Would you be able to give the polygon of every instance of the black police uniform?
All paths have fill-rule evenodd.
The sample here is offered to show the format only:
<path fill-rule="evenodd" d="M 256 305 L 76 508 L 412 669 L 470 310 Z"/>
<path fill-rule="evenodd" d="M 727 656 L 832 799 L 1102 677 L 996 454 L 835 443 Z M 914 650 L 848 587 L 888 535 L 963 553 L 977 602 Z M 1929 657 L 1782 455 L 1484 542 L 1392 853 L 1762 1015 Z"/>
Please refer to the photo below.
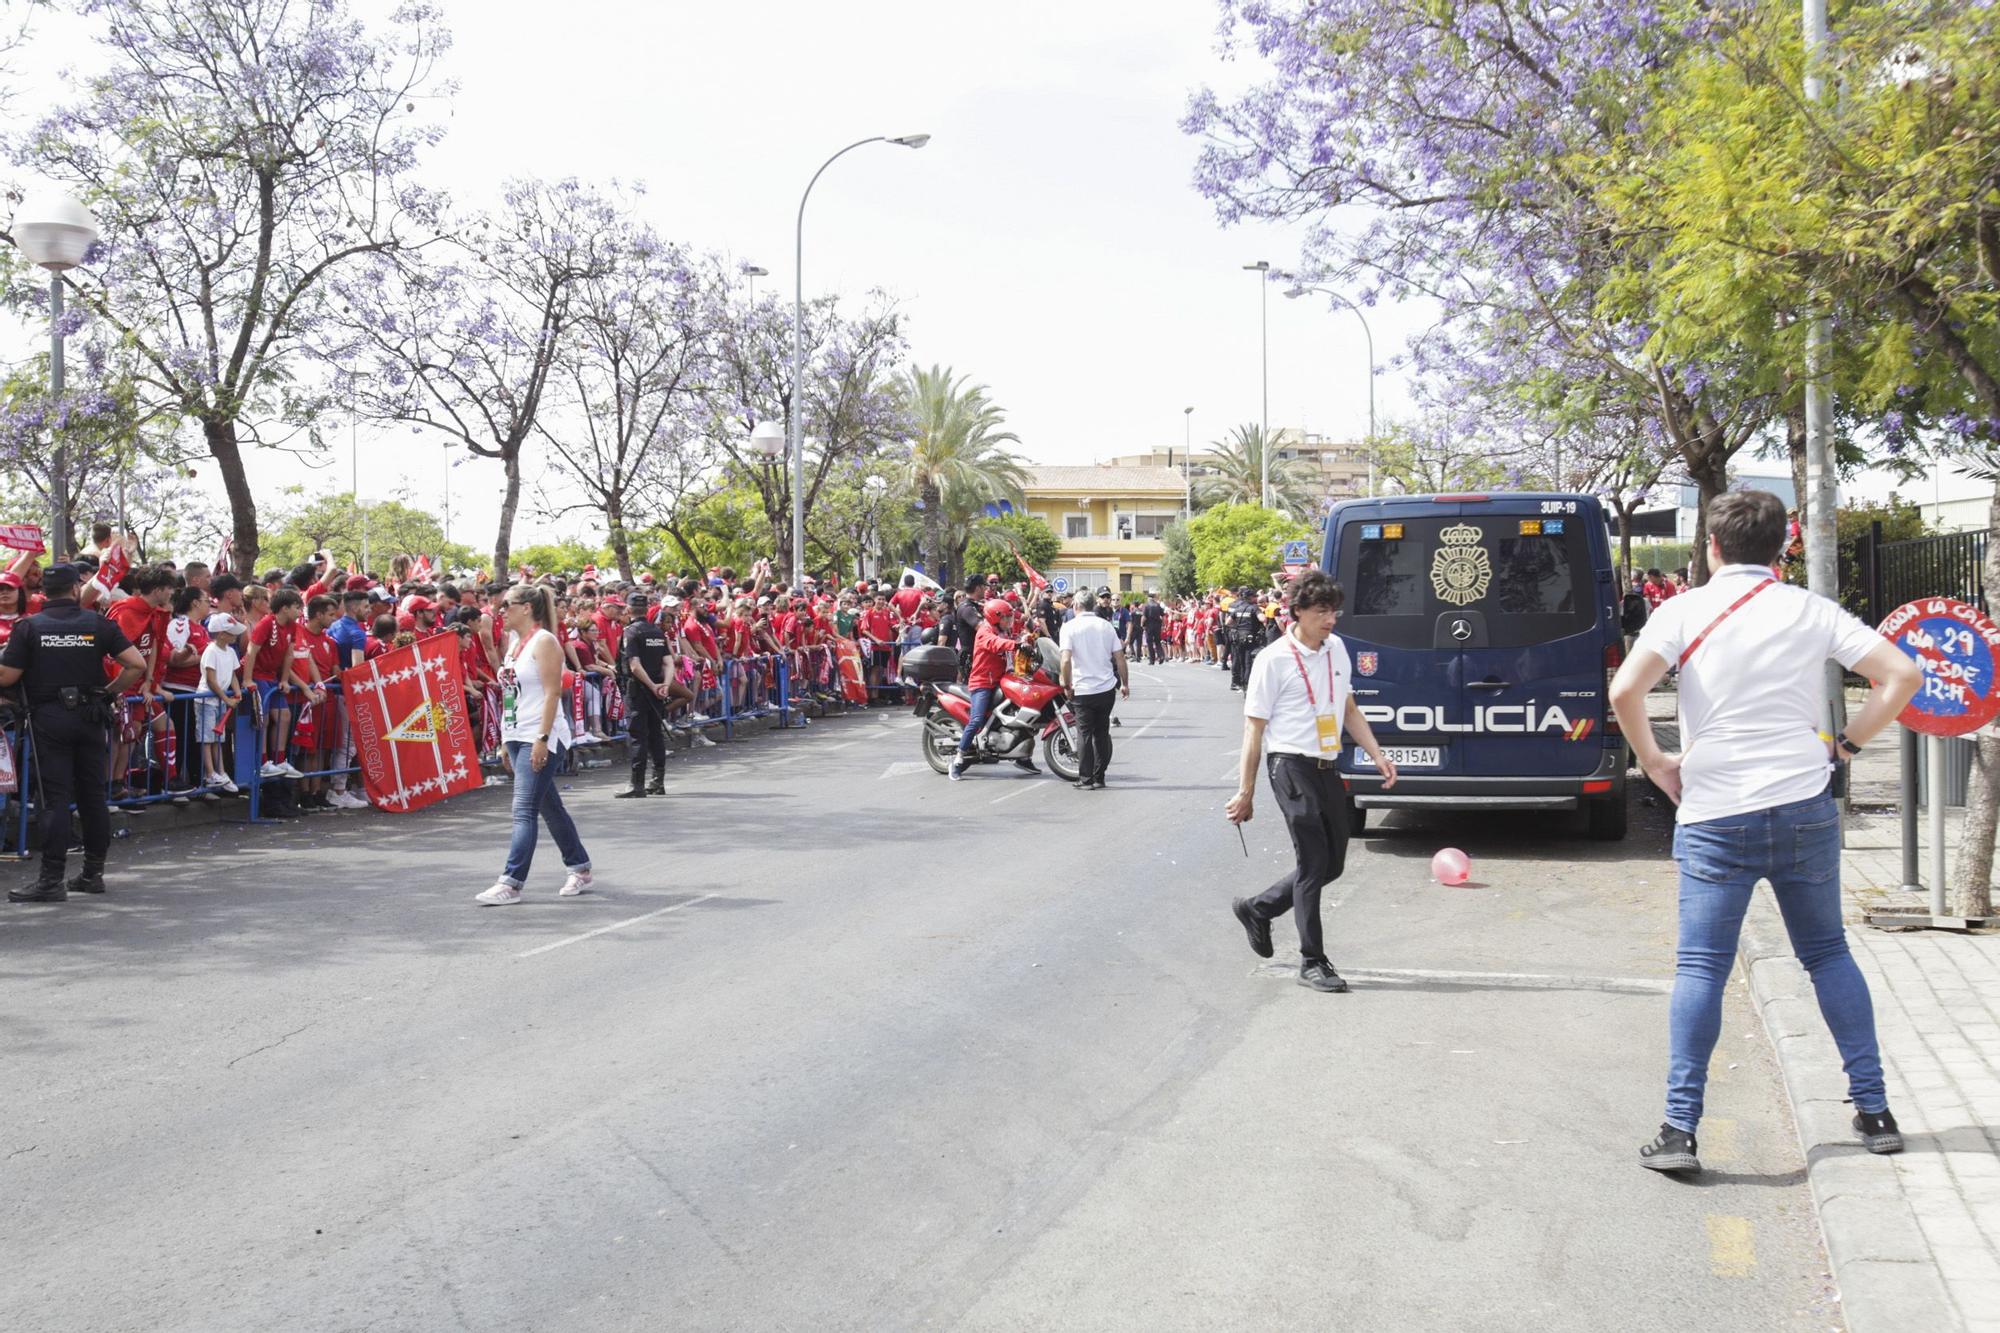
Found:
<path fill-rule="evenodd" d="M 1228 635 L 1230 647 L 1232 690 L 1241 690 L 1246 687 L 1254 657 L 1263 644 L 1263 632 L 1257 607 L 1251 599 L 1239 598 L 1232 605 L 1228 614 Z"/>
<path fill-rule="evenodd" d="M 647 675 L 655 684 L 664 682 L 670 650 L 666 634 L 658 624 L 635 612 L 636 617 L 626 628 L 620 642 L 618 668 L 624 683 L 628 720 L 628 743 L 631 766 L 631 794 L 650 790 L 656 794 L 664 794 L 664 766 L 665 756 L 664 703 L 629 667 L 631 660 L 638 659 Z M 652 759 L 655 776 L 651 789 L 644 787 L 648 754 Z"/>
<path fill-rule="evenodd" d="M 42 612 L 20 619 L 0 656 L 0 665 L 20 669 L 32 733 L 32 771 L 41 812 L 42 865 L 34 896 L 59 896 L 72 832 L 71 805 L 75 804 L 83 829 L 84 870 L 70 886 L 84 892 L 102 892 L 102 872 L 111 839 L 106 786 L 107 730 L 113 716 L 106 690 L 105 659 L 117 657 L 134 645 L 113 621 L 68 597 L 51 601 Z"/>

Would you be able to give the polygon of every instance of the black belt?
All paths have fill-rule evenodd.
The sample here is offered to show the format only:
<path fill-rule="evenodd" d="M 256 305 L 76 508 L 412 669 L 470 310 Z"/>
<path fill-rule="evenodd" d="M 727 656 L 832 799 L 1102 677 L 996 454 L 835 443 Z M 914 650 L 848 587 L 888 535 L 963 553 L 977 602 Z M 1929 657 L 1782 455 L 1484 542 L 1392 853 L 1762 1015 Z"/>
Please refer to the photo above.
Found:
<path fill-rule="evenodd" d="M 1273 752 L 1270 758 L 1289 760 L 1322 770 L 1337 770 L 1340 757 L 1308 756 L 1290 752 Z"/>

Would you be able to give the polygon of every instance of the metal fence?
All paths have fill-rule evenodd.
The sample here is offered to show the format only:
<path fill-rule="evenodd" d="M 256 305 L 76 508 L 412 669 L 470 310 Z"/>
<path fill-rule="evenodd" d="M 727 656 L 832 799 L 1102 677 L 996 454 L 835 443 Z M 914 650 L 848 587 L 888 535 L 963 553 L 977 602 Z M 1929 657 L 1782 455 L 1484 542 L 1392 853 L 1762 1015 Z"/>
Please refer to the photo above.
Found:
<path fill-rule="evenodd" d="M 1867 590 L 1866 620 L 1877 625 L 1899 605 L 1923 597 L 1951 597 L 1984 607 L 1984 567 L 1987 533 L 1975 531 L 1893 542 L 1881 542 L 1879 524 L 1855 543 L 1855 561 L 1861 587 Z"/>

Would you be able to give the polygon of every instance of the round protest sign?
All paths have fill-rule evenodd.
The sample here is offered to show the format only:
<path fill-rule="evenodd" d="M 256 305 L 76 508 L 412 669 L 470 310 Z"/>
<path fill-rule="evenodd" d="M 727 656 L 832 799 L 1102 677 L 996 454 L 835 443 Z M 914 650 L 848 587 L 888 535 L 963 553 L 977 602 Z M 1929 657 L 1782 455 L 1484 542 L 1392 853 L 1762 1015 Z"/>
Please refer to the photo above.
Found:
<path fill-rule="evenodd" d="M 2000 714 L 2000 630 L 1979 608 L 1950 598 L 1926 598 L 1904 604 L 1884 620 L 1878 631 L 1919 664 L 1923 672 L 1923 683 L 1897 720 L 1911 730 L 1935 736 L 1959 736 L 1978 730 Z"/>

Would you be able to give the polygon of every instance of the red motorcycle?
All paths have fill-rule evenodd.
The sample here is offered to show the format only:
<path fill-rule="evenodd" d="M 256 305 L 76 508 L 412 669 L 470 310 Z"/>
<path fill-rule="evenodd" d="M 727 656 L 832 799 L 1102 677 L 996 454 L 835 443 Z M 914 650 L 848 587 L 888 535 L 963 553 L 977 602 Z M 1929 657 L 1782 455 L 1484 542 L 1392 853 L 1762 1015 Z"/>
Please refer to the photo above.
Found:
<path fill-rule="evenodd" d="M 1040 637 L 1033 652 L 1016 654 L 1018 671 L 1001 679 L 998 695 L 966 761 L 967 765 L 1031 760 L 1039 738 L 1048 769 L 1067 782 L 1076 782 L 1081 772 L 1076 721 L 1060 679 L 1059 651 L 1054 640 Z M 924 720 L 920 740 L 926 762 L 939 774 L 946 774 L 959 751 L 960 738 L 971 713 L 971 693 L 957 682 L 958 654 L 953 648 L 933 644 L 905 650 L 900 671 L 902 681 L 917 691 L 913 713 Z"/>

